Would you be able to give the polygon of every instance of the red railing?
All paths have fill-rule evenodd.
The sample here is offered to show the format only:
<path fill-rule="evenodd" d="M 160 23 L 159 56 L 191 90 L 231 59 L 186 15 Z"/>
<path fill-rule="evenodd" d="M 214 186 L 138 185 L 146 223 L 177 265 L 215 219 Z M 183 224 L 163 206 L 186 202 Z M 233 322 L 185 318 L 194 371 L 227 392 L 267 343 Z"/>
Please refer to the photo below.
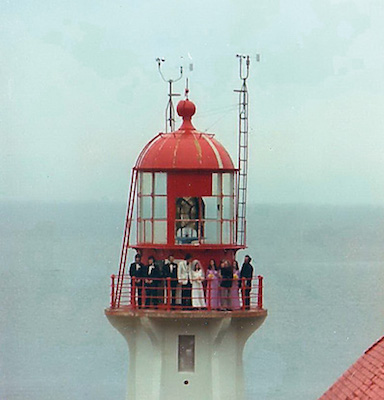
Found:
<path fill-rule="evenodd" d="M 112 309 L 127 308 L 135 310 L 140 308 L 145 309 L 160 309 L 169 311 L 174 310 L 197 310 L 206 311 L 219 310 L 234 311 L 238 310 L 263 309 L 263 277 L 260 275 L 253 279 L 221 279 L 219 280 L 207 278 L 204 282 L 199 281 L 191 282 L 186 285 L 181 285 L 177 279 L 165 278 L 138 278 L 125 276 L 120 287 L 120 302 L 116 301 L 116 295 L 118 288 L 114 274 L 111 277 L 111 299 L 110 306 Z"/>

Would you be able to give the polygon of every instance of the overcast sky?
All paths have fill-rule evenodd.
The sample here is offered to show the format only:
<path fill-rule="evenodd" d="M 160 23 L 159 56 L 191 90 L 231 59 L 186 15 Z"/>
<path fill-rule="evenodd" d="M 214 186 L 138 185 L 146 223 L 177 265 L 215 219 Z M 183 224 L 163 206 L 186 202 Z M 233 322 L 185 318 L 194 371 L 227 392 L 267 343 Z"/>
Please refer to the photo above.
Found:
<path fill-rule="evenodd" d="M 164 72 L 169 77 L 177 76 L 178 66 L 192 55 L 194 70 L 190 77 L 190 97 L 197 105 L 195 128 L 213 133 L 236 157 L 237 98 L 233 90 L 239 86 L 236 53 L 247 53 L 253 56 L 249 84 L 251 103 L 251 131 L 249 201 L 260 203 L 329 203 L 346 204 L 367 203 L 384 205 L 384 47 L 384 1 L 289 0 L 197 1 L 70 0 L 66 1 L 42 0 L 3 0 L 0 5 L 1 36 L 0 90 L 0 200 L 75 201 L 126 201 L 130 171 L 140 150 L 148 140 L 163 129 L 167 87 L 157 73 L 156 56 L 165 57 Z M 175 85 L 176 92 L 183 93 L 184 81 Z M 261 53 L 261 62 L 256 64 L 255 55 Z"/>

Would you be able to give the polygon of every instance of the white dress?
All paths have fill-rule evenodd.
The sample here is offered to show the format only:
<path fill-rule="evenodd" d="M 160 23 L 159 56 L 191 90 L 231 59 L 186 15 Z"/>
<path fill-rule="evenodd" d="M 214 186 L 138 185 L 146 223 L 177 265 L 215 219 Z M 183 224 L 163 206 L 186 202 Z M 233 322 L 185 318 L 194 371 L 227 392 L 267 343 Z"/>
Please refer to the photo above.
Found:
<path fill-rule="evenodd" d="M 204 273 L 202 269 L 194 271 L 195 270 L 191 271 L 192 283 L 192 307 L 197 308 L 205 308 L 206 306 L 206 302 L 205 302 L 203 286 L 202 282 L 204 281 Z"/>

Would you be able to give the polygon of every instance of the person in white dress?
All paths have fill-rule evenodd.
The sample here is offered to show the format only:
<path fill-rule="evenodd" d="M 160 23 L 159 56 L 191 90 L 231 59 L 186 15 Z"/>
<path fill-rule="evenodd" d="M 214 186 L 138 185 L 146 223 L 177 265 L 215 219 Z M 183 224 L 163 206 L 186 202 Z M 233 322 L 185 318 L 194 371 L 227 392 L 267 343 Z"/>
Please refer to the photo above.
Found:
<path fill-rule="evenodd" d="M 191 272 L 192 282 L 192 307 L 197 308 L 206 308 L 206 304 L 204 296 L 203 282 L 205 278 L 204 276 L 204 272 L 199 261 L 195 260 L 193 263 L 193 268 Z"/>

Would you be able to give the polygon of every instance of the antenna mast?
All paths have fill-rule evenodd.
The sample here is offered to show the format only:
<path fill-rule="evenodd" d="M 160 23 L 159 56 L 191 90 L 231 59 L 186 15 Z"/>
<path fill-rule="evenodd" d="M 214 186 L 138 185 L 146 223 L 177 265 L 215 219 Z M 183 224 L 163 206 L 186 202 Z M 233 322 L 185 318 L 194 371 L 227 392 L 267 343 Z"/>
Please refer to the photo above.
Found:
<path fill-rule="evenodd" d="M 181 95 L 173 93 L 172 85 L 181 79 L 183 75 L 183 68 L 184 67 L 180 66 L 180 75 L 176 80 L 170 79 L 166 80 L 161 70 L 161 65 L 165 62 L 165 58 L 157 58 L 156 60 L 158 64 L 158 70 L 160 75 L 164 82 L 168 83 L 168 97 L 169 97 L 167 105 L 165 112 L 165 132 L 167 133 L 169 128 L 172 133 L 175 129 L 175 110 L 173 102 L 173 97 Z"/>
<path fill-rule="evenodd" d="M 247 80 L 249 76 L 250 62 L 250 56 L 248 55 L 237 54 L 236 56 L 239 60 L 239 75 L 242 85 L 240 90 L 235 90 L 235 92 L 239 93 L 239 101 L 238 108 L 239 112 L 238 129 L 238 167 L 237 192 L 237 207 L 236 211 L 237 221 L 237 229 L 236 236 L 237 244 L 240 245 L 245 246 L 246 242 L 246 211 L 247 189 L 248 159 L 248 131 L 249 127 L 248 112 L 249 100 L 247 84 Z M 259 61 L 259 55 L 257 55 L 256 60 Z"/>

